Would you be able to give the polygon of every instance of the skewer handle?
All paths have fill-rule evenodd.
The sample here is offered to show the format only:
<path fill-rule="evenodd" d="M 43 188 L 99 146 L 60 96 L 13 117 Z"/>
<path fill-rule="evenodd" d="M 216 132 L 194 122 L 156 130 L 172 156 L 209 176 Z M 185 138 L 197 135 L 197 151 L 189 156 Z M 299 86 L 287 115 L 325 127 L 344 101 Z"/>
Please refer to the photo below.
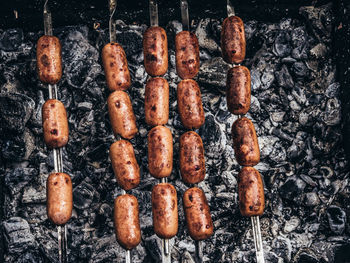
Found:
<path fill-rule="evenodd" d="M 233 16 L 235 16 L 235 12 L 234 7 L 231 2 L 231 0 L 227 0 L 227 15 L 228 17 Z"/>
<path fill-rule="evenodd" d="M 150 20 L 150 26 L 157 26 L 159 25 L 158 16 L 158 8 L 157 1 L 155 0 L 150 0 L 149 3 Z"/>
<path fill-rule="evenodd" d="M 186 0 L 182 0 L 180 1 L 181 13 L 183 29 L 184 31 L 188 31 L 190 30 L 189 21 L 188 3 L 188 1 Z"/>
<path fill-rule="evenodd" d="M 261 234 L 259 218 L 258 216 L 254 216 L 252 217 L 251 218 L 252 228 L 253 232 L 255 248 L 256 252 L 256 257 L 257 263 L 263 263 L 265 262 L 264 259 L 263 247 Z"/>

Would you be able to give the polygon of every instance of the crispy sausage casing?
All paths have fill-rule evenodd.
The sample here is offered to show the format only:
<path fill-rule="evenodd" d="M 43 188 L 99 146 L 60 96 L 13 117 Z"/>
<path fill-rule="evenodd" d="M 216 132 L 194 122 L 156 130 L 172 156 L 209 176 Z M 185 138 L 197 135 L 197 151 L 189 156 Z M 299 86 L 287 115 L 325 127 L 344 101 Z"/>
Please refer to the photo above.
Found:
<path fill-rule="evenodd" d="M 177 196 L 175 187 L 168 183 L 160 183 L 153 187 L 152 194 L 152 208 L 154 231 L 159 237 L 167 239 L 171 238 L 177 234 L 178 228 L 178 217 Z"/>
<path fill-rule="evenodd" d="M 160 76 L 165 74 L 168 68 L 168 49 L 167 36 L 165 31 L 162 27 L 154 26 L 149 28 L 145 32 L 143 36 L 143 43 L 144 61 L 144 65 L 147 73 L 152 76 Z"/>
<path fill-rule="evenodd" d="M 222 26 L 221 37 L 221 46 L 223 58 L 227 63 L 234 63 L 239 64 L 244 60 L 246 52 L 246 41 L 245 37 L 244 24 L 241 18 L 234 16 L 230 16 L 225 19 Z"/>
<path fill-rule="evenodd" d="M 48 99 L 44 104 L 42 108 L 42 116 L 43 126 L 44 140 L 48 147 L 53 148 L 58 148 L 62 147 L 66 145 L 68 141 L 69 132 L 68 125 L 67 114 L 63 103 L 58 100 L 54 99 Z"/>
<path fill-rule="evenodd" d="M 265 205 L 264 192 L 263 184 L 261 176 L 259 172 L 255 168 L 251 167 L 243 167 L 238 176 L 239 199 L 239 203 L 240 211 L 243 216 L 259 216 L 263 214 Z"/>
<path fill-rule="evenodd" d="M 39 79 L 43 82 L 49 84 L 55 84 L 61 79 L 62 73 L 61 45 L 59 40 L 57 37 L 44 35 L 44 36 L 40 37 L 37 43 L 37 64 Z"/>
<path fill-rule="evenodd" d="M 245 166 L 253 166 L 257 164 L 260 160 L 260 152 L 256 132 L 253 124 L 248 118 L 245 117 L 238 119 L 233 123 L 232 128 L 232 133 L 234 150 L 237 161 L 240 165 Z"/>
<path fill-rule="evenodd" d="M 133 111 L 131 101 L 127 93 L 123 91 L 115 91 L 110 94 L 107 101 L 110 120 L 113 131 L 115 135 L 120 134 L 124 138 L 129 139 L 133 138 L 138 131 L 136 124 L 136 118 Z"/>
<path fill-rule="evenodd" d="M 189 79 L 194 78 L 197 74 L 199 70 L 200 66 L 199 51 L 199 45 L 198 40 L 195 34 L 188 31 L 182 31 L 177 34 L 175 39 L 176 61 L 176 67 L 177 73 L 181 79 Z"/>
<path fill-rule="evenodd" d="M 206 171 L 205 166 L 204 150 L 203 143 L 201 137 L 197 133 L 192 131 L 185 132 L 180 138 L 180 169 L 183 181 L 186 183 L 191 184 L 199 183 L 204 179 Z"/>
<path fill-rule="evenodd" d="M 227 89 L 226 93 L 228 110 L 232 113 L 238 115 L 243 115 L 247 113 L 250 107 L 251 99 L 251 79 L 249 70 L 243 66 L 237 66 L 239 67 L 234 67 L 229 70 L 227 76 Z"/>
<path fill-rule="evenodd" d="M 138 186 L 140 182 L 140 169 L 136 159 L 133 147 L 131 143 L 125 140 L 119 140 L 111 145 L 109 154 L 112 164 L 113 169 L 118 183 L 124 190 L 129 190 Z"/>
<path fill-rule="evenodd" d="M 148 138 L 148 162 L 149 170 L 150 174 L 156 178 L 161 178 L 169 176 L 171 174 L 173 166 L 173 141 L 171 131 L 167 127 L 161 126 L 156 126 L 149 131 Z"/>
<path fill-rule="evenodd" d="M 187 79 L 181 81 L 178 85 L 177 90 L 177 94 L 178 108 L 181 120 L 184 126 L 189 129 L 201 127 L 205 121 L 205 117 L 203 108 L 202 104 L 201 95 L 200 89 L 196 81 L 191 79 Z"/>
<path fill-rule="evenodd" d="M 169 114 L 169 85 L 166 79 L 159 77 L 149 79 L 146 85 L 145 92 L 145 115 L 146 123 L 151 126 L 162 125 L 166 124 L 168 120 Z"/>
<path fill-rule="evenodd" d="M 141 234 L 139 220 L 139 209 L 138 202 L 135 196 L 127 194 L 116 197 L 114 204 L 114 222 L 117 240 L 122 247 L 129 250 L 134 248 L 140 243 L 141 239 Z"/>
<path fill-rule="evenodd" d="M 131 84 L 130 75 L 126 55 L 122 47 L 117 43 L 112 42 L 105 45 L 102 51 L 102 58 L 106 79 L 108 87 L 111 91 L 120 90 L 125 90 L 129 88 Z"/>
<path fill-rule="evenodd" d="M 47 211 L 48 217 L 54 224 L 59 225 L 63 225 L 71 218 L 73 202 L 72 186 L 72 182 L 70 176 L 64 173 L 53 173 L 48 176 L 47 182 Z"/>
<path fill-rule="evenodd" d="M 183 200 L 185 214 L 187 225 L 188 230 L 191 237 L 195 240 L 203 240 L 209 238 L 213 233 L 213 225 L 207 200 L 204 193 L 201 189 L 195 187 L 189 189 L 184 193 Z"/>

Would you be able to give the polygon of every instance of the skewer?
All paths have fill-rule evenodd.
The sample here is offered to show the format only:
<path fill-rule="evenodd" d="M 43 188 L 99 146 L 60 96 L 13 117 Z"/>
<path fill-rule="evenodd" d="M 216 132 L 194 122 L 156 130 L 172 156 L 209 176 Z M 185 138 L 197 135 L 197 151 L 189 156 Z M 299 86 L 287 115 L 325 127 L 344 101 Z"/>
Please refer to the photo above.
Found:
<path fill-rule="evenodd" d="M 252 229 L 254 238 L 254 242 L 256 253 L 256 257 L 257 263 L 264 263 L 264 257 L 262 241 L 261 233 L 260 228 L 259 216 L 252 216 L 251 219 Z"/>
<path fill-rule="evenodd" d="M 189 31 L 190 30 L 189 21 L 189 19 L 188 4 L 187 0 L 180 0 L 181 15 L 182 19 L 183 30 L 185 31 Z"/>
<path fill-rule="evenodd" d="M 150 20 L 150 26 L 157 26 L 159 25 L 158 16 L 158 8 L 157 1 L 155 0 L 150 0 L 149 3 Z"/>
<path fill-rule="evenodd" d="M 227 0 L 227 15 L 228 17 L 233 16 L 235 16 L 235 12 L 234 7 L 231 2 L 231 0 Z"/>
<path fill-rule="evenodd" d="M 169 239 L 162 239 L 162 262 L 165 263 L 170 263 L 171 261 L 170 252 Z M 167 179 L 166 177 L 161 179 L 161 183 L 167 183 Z"/>
<path fill-rule="evenodd" d="M 67 262 L 67 230 L 65 225 L 63 226 L 57 226 L 58 238 L 58 245 L 59 263 L 63 263 Z M 53 35 L 52 24 L 52 16 L 48 4 L 48 0 L 46 0 L 44 4 L 43 12 L 44 28 L 44 34 L 51 36 Z M 62 151 L 59 147 L 58 149 L 53 149 L 54 163 L 54 170 L 57 172 L 63 172 L 63 160 Z M 49 99 L 57 99 L 58 97 L 57 85 L 55 83 L 54 85 L 48 84 L 49 94 Z"/>
<path fill-rule="evenodd" d="M 195 257 L 196 263 L 202 263 L 203 261 L 203 257 L 202 242 L 200 241 L 196 241 L 195 244 Z"/>

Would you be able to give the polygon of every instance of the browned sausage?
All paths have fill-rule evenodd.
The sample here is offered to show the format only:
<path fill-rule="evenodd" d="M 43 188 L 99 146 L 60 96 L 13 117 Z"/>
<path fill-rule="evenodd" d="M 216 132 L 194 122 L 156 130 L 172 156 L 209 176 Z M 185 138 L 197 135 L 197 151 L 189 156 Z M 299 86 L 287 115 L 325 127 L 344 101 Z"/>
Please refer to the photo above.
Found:
<path fill-rule="evenodd" d="M 177 73 L 181 79 L 189 79 L 194 78 L 197 74 L 199 70 L 200 66 L 199 51 L 199 45 L 198 40 L 195 34 L 191 32 L 187 31 L 182 31 L 177 34 L 175 39 L 176 61 L 176 67 Z"/>
<path fill-rule="evenodd" d="M 152 194 L 152 209 L 154 230 L 157 235 L 162 238 L 169 239 L 176 235 L 178 230 L 178 217 L 177 196 L 175 187 L 168 183 L 160 183 L 153 187 Z"/>
<path fill-rule="evenodd" d="M 124 190 L 129 190 L 138 186 L 140 182 L 140 169 L 135 157 L 134 149 L 131 143 L 125 140 L 119 140 L 111 145 L 109 154 L 112 164 L 113 169 L 118 183 Z"/>
<path fill-rule="evenodd" d="M 245 166 L 253 166 L 257 164 L 260 160 L 260 153 L 257 136 L 255 130 L 253 123 L 247 118 L 243 116 L 243 118 L 238 119 L 233 123 L 232 128 L 232 133 L 234 150 L 237 161 L 240 165 Z"/>
<path fill-rule="evenodd" d="M 234 67 L 229 70 L 227 76 L 227 89 L 226 93 L 228 110 L 232 113 L 238 115 L 243 115 L 247 113 L 250 107 L 251 97 L 251 79 L 249 70 L 243 66 L 237 66 L 239 67 Z"/>
<path fill-rule="evenodd" d="M 195 187 L 189 189 L 184 193 L 183 200 L 185 214 L 187 225 L 188 230 L 191 237 L 195 240 L 203 240 L 209 238 L 213 233 L 213 225 L 207 200 L 204 193 L 201 189 Z"/>
<path fill-rule="evenodd" d="M 239 64 L 244 60 L 246 52 L 246 41 L 245 37 L 244 24 L 241 18 L 234 16 L 230 16 L 225 19 L 222 26 L 221 37 L 221 46 L 223 59 L 228 63 L 234 63 Z"/>
<path fill-rule="evenodd" d="M 140 243 L 141 239 L 141 234 L 139 220 L 139 209 L 138 202 L 135 196 L 127 194 L 116 197 L 114 204 L 114 221 L 116 236 L 119 243 L 124 248 L 129 250 L 136 247 Z"/>
<path fill-rule="evenodd" d="M 162 125 L 166 124 L 168 120 L 169 114 L 169 87 L 168 83 L 166 79 L 159 77 L 149 79 L 146 85 L 145 94 L 145 115 L 146 123 L 151 126 Z"/>
<path fill-rule="evenodd" d="M 66 145 L 68 141 L 69 132 L 68 125 L 67 114 L 63 103 L 58 100 L 54 99 L 48 99 L 45 103 L 42 108 L 42 116 L 43 126 L 44 140 L 48 147 L 53 148 L 58 148 L 62 147 Z"/>
<path fill-rule="evenodd" d="M 243 216 L 259 216 L 263 214 L 265 205 L 264 192 L 263 184 L 261 176 L 259 172 L 255 168 L 251 167 L 243 167 L 241 171 L 239 172 L 238 176 L 239 198 L 239 203 L 240 211 Z"/>
<path fill-rule="evenodd" d="M 102 58 L 106 79 L 108 87 L 111 91 L 120 90 L 125 90 L 129 88 L 131 84 L 130 75 L 126 55 L 121 45 L 113 42 L 106 44 L 102 50 Z"/>
<path fill-rule="evenodd" d="M 49 84 L 55 84 L 61 79 L 62 73 L 61 45 L 59 40 L 57 37 L 44 35 L 44 36 L 40 37 L 37 43 L 37 64 L 39 79 L 43 82 Z"/>
<path fill-rule="evenodd" d="M 115 135 L 120 134 L 124 138 L 129 139 L 133 138 L 138 131 L 136 124 L 136 118 L 133 111 L 131 101 L 127 93 L 123 91 L 115 91 L 110 94 L 107 101 L 110 120 L 113 131 Z"/>
<path fill-rule="evenodd" d="M 202 104 L 201 95 L 200 89 L 196 81 L 191 79 L 187 79 L 181 81 L 178 85 L 177 90 L 177 94 L 178 108 L 181 120 L 184 126 L 189 129 L 198 128 L 204 124 L 205 120 L 204 112 Z"/>
<path fill-rule="evenodd" d="M 197 133 L 192 131 L 185 132 L 180 138 L 180 169 L 183 181 L 186 183 L 191 184 L 198 183 L 204 180 L 205 175 L 206 171 L 205 166 L 204 150 L 203 143 L 201 137 Z"/>
<path fill-rule="evenodd" d="M 143 43 L 144 61 L 144 65 L 147 73 L 152 76 L 160 76 L 165 74 L 168 68 L 168 49 L 167 36 L 165 31 L 162 27 L 154 26 L 149 28 L 145 32 L 143 36 Z"/>
<path fill-rule="evenodd" d="M 58 225 L 62 225 L 66 223 L 71 217 L 73 204 L 72 183 L 71 179 L 69 175 L 64 173 L 53 173 L 48 176 L 47 182 L 47 211 L 48 217 L 54 224 Z"/>
<path fill-rule="evenodd" d="M 156 178 L 161 178 L 169 176 L 171 174 L 173 166 L 173 141 L 171 131 L 167 127 L 161 126 L 156 126 L 149 131 L 148 138 L 148 162 L 149 170 L 150 174 Z"/>

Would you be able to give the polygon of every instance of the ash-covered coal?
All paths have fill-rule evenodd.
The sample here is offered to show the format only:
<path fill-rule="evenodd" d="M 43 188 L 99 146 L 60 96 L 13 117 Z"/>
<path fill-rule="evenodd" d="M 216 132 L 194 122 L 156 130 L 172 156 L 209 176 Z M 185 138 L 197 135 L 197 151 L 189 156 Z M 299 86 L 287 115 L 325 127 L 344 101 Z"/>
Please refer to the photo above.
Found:
<path fill-rule="evenodd" d="M 336 79 L 336 65 L 332 57 L 332 43 L 330 39 L 335 23 L 331 5 L 318 7 L 304 7 L 300 9 L 301 19 L 284 19 L 276 23 L 264 23 L 253 20 L 245 21 L 247 44 L 247 57 L 244 63 L 252 72 L 252 104 L 248 117 L 254 122 L 259 138 L 261 161 L 256 167 L 265 178 L 266 210 L 261 220 L 266 262 L 345 262 L 349 259 L 350 233 L 349 222 L 350 204 L 348 180 L 349 172 L 342 144 L 340 86 Z M 110 125 L 106 103 L 109 92 L 106 86 L 100 55 L 102 47 L 108 40 L 108 30 L 94 30 L 86 26 L 69 26 L 53 30 L 62 42 L 64 72 L 62 80 L 58 84 L 59 96 L 67 108 L 69 118 L 70 140 L 64 152 L 64 170 L 72 176 L 74 191 L 74 206 L 72 219 L 67 224 L 70 262 L 123 262 L 124 254 L 115 237 L 112 216 L 114 198 L 121 193 L 114 177 L 108 155 L 109 146 L 115 141 Z M 3 185 L 0 200 L 4 200 L 2 226 L 5 262 L 57 262 L 57 228 L 47 219 L 45 203 L 46 178 L 53 167 L 53 157 L 43 140 L 41 125 L 41 108 L 48 95 L 47 87 L 40 83 L 36 73 L 35 44 L 42 32 L 24 32 L 18 28 L 0 31 L 0 128 L 1 161 L 0 174 Z M 229 67 L 220 56 L 220 34 L 222 19 L 203 19 L 194 22 L 201 49 L 201 69 L 197 79 L 202 89 L 203 106 L 206 112 L 206 123 L 198 130 L 205 146 L 207 172 L 205 181 L 199 184 L 206 194 L 211 209 L 215 230 L 213 237 L 203 242 L 204 262 L 255 262 L 253 238 L 249 218 L 244 218 L 239 214 L 236 176 L 240 168 L 234 157 L 231 135 L 231 125 L 237 118 L 227 111 L 225 94 L 226 72 Z M 128 25 L 118 20 L 118 40 L 126 50 L 133 84 L 129 91 L 140 132 L 132 141 L 142 173 L 142 184 L 131 192 L 139 199 L 142 242 L 132 253 L 134 262 L 160 262 L 160 240 L 155 236 L 152 225 L 151 204 L 151 188 L 158 182 L 148 173 L 146 144 L 148 127 L 144 118 L 144 87 L 147 77 L 143 66 L 142 37 L 147 25 Z M 170 118 L 168 124 L 174 135 L 174 170 L 169 180 L 177 188 L 179 203 L 179 232 L 171 242 L 173 262 L 193 262 L 195 247 L 186 229 L 181 197 L 188 186 L 181 181 L 178 164 L 179 136 L 186 131 L 182 125 L 177 111 L 176 86 L 179 81 L 175 69 L 174 35 L 182 29 L 179 21 L 170 21 L 166 26 L 169 42 L 169 69 L 165 77 L 170 83 Z"/>

